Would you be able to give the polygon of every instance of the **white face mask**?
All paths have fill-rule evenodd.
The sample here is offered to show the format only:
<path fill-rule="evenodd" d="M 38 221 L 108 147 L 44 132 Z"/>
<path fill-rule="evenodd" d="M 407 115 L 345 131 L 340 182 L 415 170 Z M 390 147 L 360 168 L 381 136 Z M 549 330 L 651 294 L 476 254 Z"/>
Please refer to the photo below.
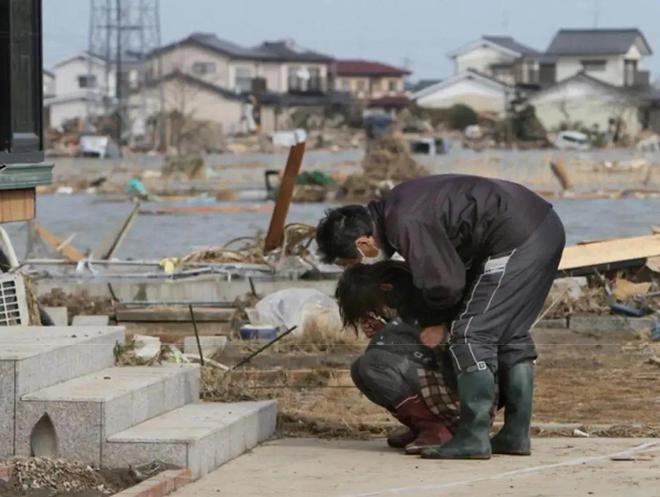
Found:
<path fill-rule="evenodd" d="M 362 250 L 358 247 L 356 247 L 360 253 L 362 257 L 361 263 L 369 265 L 372 265 L 378 262 L 382 261 L 387 260 L 387 256 L 381 249 L 377 249 L 379 253 L 375 256 L 371 257 L 366 256 Z"/>

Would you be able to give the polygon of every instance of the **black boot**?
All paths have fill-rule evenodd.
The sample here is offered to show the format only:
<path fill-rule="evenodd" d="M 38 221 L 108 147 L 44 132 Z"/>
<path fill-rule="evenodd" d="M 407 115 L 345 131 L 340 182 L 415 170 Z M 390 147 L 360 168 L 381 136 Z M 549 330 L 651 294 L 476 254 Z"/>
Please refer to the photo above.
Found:
<path fill-rule="evenodd" d="M 505 399 L 505 418 L 504 427 L 491 439 L 492 452 L 496 454 L 531 455 L 531 443 L 529 433 L 531 420 L 533 397 L 534 367 L 531 361 L 526 361 L 517 364 L 506 370 L 500 372 L 501 377 L 500 386 Z"/>
<path fill-rule="evenodd" d="M 489 459 L 491 455 L 491 447 L 489 437 L 491 421 L 490 412 L 494 401 L 495 387 L 494 376 L 490 369 L 460 374 L 457 379 L 460 404 L 460 422 L 454 438 L 444 445 L 423 450 L 421 457 L 431 459 Z"/>

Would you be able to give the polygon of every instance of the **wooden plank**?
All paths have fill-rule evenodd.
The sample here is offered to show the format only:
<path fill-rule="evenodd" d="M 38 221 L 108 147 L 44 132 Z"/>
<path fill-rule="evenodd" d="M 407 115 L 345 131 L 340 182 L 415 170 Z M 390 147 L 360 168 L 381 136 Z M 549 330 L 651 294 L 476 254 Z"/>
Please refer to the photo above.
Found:
<path fill-rule="evenodd" d="M 104 240 L 101 246 L 93 251 L 93 254 L 97 256 L 99 259 L 106 260 L 111 259 L 115 254 L 133 225 L 140 209 L 141 204 L 137 201 L 132 209 L 118 227 L 116 227 L 106 240 Z"/>
<path fill-rule="evenodd" d="M 187 306 L 169 307 L 118 309 L 116 311 L 116 318 L 118 322 L 191 322 L 189 310 Z M 232 308 L 194 308 L 195 318 L 198 322 L 228 322 L 236 311 Z"/>
<path fill-rule="evenodd" d="M 279 247 L 282 242 L 284 228 L 290 204 L 295 186 L 295 182 L 300 170 L 305 148 L 305 142 L 300 142 L 290 148 L 286 166 L 280 186 L 278 196 L 271 219 L 269 229 L 265 240 L 264 249 L 266 253 Z"/>
<path fill-rule="evenodd" d="M 660 255 L 660 235 L 645 236 L 616 239 L 595 242 L 583 245 L 565 247 L 559 267 L 559 271 L 571 271 L 579 268 L 611 264 L 657 256 Z"/>
<path fill-rule="evenodd" d="M 27 188 L 29 189 L 7 190 L 0 191 L 0 222 L 11 222 L 32 220 L 35 216 L 35 188 Z"/>
<path fill-rule="evenodd" d="M 85 258 L 84 254 L 71 245 L 67 240 L 63 240 L 42 226 L 35 224 L 33 226 L 35 233 L 45 242 L 55 250 L 63 255 L 67 259 L 70 261 L 77 262 Z"/>

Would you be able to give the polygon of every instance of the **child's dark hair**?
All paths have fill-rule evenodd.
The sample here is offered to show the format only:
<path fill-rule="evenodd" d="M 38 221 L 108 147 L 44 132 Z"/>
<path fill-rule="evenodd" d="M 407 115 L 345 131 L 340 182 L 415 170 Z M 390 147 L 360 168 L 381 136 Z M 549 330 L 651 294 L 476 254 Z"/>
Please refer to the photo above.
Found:
<path fill-rule="evenodd" d="M 396 309 L 401 317 L 414 313 L 412 304 L 416 291 L 412 281 L 412 276 L 408 267 L 405 263 L 398 261 L 382 261 L 372 265 L 356 264 L 346 269 L 340 278 L 335 293 L 344 326 L 351 326 L 357 330 L 359 324 L 371 313 L 382 315 L 384 307 Z M 391 290 L 383 289 L 382 284 L 391 285 Z"/>
<path fill-rule="evenodd" d="M 317 229 L 316 240 L 321 258 L 325 263 L 333 263 L 337 258 L 347 259 L 358 258 L 360 255 L 355 245 L 355 241 L 362 236 L 368 236 L 373 234 L 373 228 L 372 221 L 366 208 L 361 205 L 349 205 L 338 208 L 326 210 L 324 218 L 320 220 Z"/>

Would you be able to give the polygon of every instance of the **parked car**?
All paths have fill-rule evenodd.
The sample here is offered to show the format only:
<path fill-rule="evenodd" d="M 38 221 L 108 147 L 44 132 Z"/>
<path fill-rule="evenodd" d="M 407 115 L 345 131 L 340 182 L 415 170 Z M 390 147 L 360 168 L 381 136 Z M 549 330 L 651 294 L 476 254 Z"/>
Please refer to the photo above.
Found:
<path fill-rule="evenodd" d="M 568 131 L 561 131 L 557 136 L 554 143 L 555 146 L 560 149 L 573 150 L 587 150 L 591 148 L 591 143 L 588 136 L 586 134 L 576 131 L 566 130 Z"/>

